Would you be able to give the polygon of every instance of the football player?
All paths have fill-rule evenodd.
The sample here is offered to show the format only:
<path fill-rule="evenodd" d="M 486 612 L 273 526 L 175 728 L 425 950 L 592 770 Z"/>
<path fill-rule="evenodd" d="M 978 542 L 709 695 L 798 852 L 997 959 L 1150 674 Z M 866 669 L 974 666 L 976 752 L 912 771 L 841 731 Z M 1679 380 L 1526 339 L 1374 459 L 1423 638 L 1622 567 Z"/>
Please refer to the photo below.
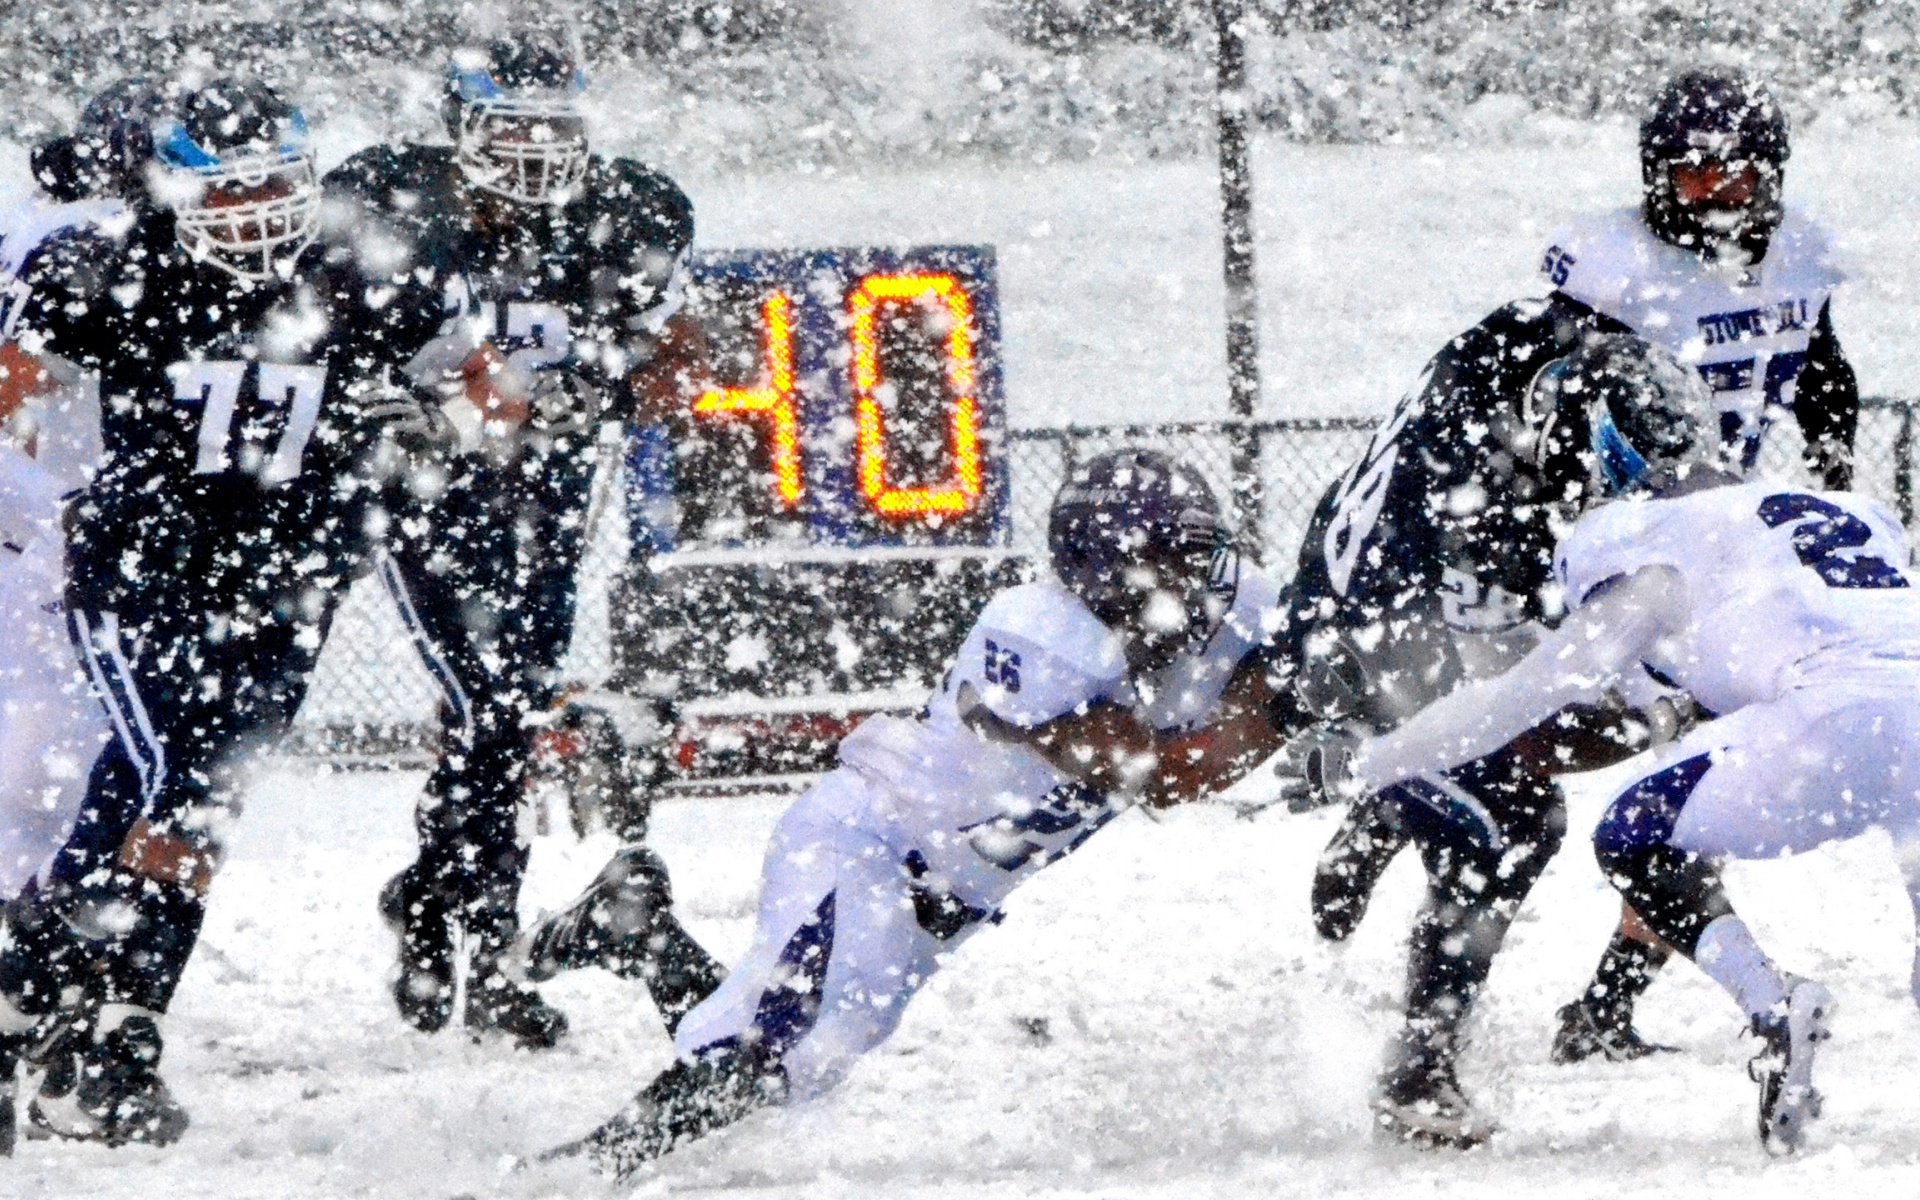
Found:
<path fill-rule="evenodd" d="M 537 725 L 556 710 L 558 666 L 571 640 L 597 436 L 604 421 L 631 419 L 662 331 L 681 303 L 680 276 L 694 227 L 690 201 L 670 179 L 631 160 L 592 153 L 579 103 L 584 84 L 578 48 L 568 29 L 530 18 L 512 23 L 483 45 L 453 54 L 443 103 L 448 145 L 375 146 L 330 173 L 327 184 L 362 196 L 416 242 L 457 265 L 470 279 L 491 337 L 487 357 L 466 364 L 467 379 L 492 397 L 484 422 L 458 397 L 450 410 L 469 427 L 469 452 L 456 459 L 444 490 L 394 523 L 380 568 L 442 693 L 442 751 L 418 807 L 419 857 L 382 890 L 381 910 L 399 936 L 400 972 L 394 995 L 403 1018 L 424 1032 L 438 1031 L 453 1017 L 457 967 L 465 965 L 464 1022 L 470 1029 L 502 1031 L 527 1048 L 551 1047 L 566 1031 L 565 1017 L 499 965 L 518 930 L 518 894 L 529 851 L 518 822 Z M 689 1002 L 669 988 L 659 1000 L 683 1011 Z"/>
<path fill-rule="evenodd" d="M 28 264 L 8 344 L 21 382 L 57 355 L 102 380 L 103 465 L 67 512 L 68 628 L 115 732 L 91 773 L 77 823 L 37 890 L 11 907 L 0 949 L 0 1078 L 11 1079 L 22 1050 L 80 1018 L 88 1029 L 77 1070 L 44 1080 L 31 1112 L 43 1130 L 108 1143 L 173 1141 L 187 1118 L 160 1078 L 161 1022 L 194 945 L 217 864 L 231 771 L 243 752 L 283 732 L 304 692 L 328 612 L 365 541 L 364 463 L 385 454 L 393 430 L 417 423 L 419 406 L 393 376 L 442 335 L 443 318 L 465 302 L 458 280 L 401 253 L 350 213 L 322 240 L 322 200 L 300 113 L 264 84 L 221 79 L 194 91 L 152 129 L 156 168 L 126 198 L 130 221 L 70 231 L 43 244 Z"/>
<path fill-rule="evenodd" d="M 1549 295 L 1503 308 L 1446 346 L 1358 465 L 1330 492 L 1302 551 L 1300 625 L 1310 631 L 1308 686 L 1339 691 L 1318 701 L 1386 729 L 1466 677 L 1495 670 L 1525 648 L 1530 626 L 1557 616 L 1549 559 L 1551 510 L 1585 479 L 1574 451 L 1586 436 L 1578 423 L 1556 435 L 1527 401 L 1535 374 L 1591 331 L 1639 331 L 1695 364 L 1720 401 L 1724 433 L 1750 464 L 1764 420 L 1790 405 L 1807 433 L 1809 461 L 1835 484 L 1847 479 L 1858 388 L 1832 329 L 1828 298 L 1840 275 L 1827 263 L 1824 234 L 1779 202 L 1787 144 L 1785 116 L 1764 89 L 1736 74 L 1688 72 L 1665 87 L 1642 128 L 1643 207 L 1582 224 L 1555 241 L 1543 264 Z M 1412 840 L 1421 844 L 1432 884 L 1414 945 L 1408 1026 L 1378 1099 L 1384 1121 L 1425 1137 L 1472 1142 L 1488 1128 L 1460 1096 L 1450 1065 L 1455 1036 L 1515 910 L 1558 845 L 1564 809 L 1549 774 L 1614 756 L 1590 718 L 1586 730 L 1563 727 L 1449 787 L 1465 787 L 1469 800 L 1400 787 L 1354 805 L 1324 853 L 1312 887 L 1315 926 L 1334 941 L 1350 935 L 1387 865 Z M 1628 908 L 1581 997 L 1560 1009 L 1554 1060 L 1631 1059 L 1658 1050 L 1633 1030 L 1633 1007 L 1669 953 Z M 1645 694 L 1633 737 L 1670 736 L 1691 710 L 1684 698 Z"/>
<path fill-rule="evenodd" d="M 1076 471 L 1052 502 L 1047 541 L 1055 579 L 1012 587 L 989 601 L 920 717 L 872 717 L 840 745 L 839 766 L 792 805 L 779 821 L 766 854 L 756 933 L 744 960 L 676 1029 L 677 1060 L 617 1116 L 555 1156 L 588 1154 L 599 1169 L 617 1176 L 767 1104 L 815 1097 L 837 1085 L 858 1058 L 891 1035 L 911 998 L 958 944 L 1001 919 L 1000 905 L 1019 884 L 1076 849 L 1132 804 L 1168 804 L 1225 785 L 1270 752 L 1237 739 L 1271 740 L 1265 658 L 1253 653 L 1277 625 L 1276 587 L 1233 549 L 1215 498 L 1197 473 L 1157 452 L 1127 449 L 1098 456 Z"/>
<path fill-rule="evenodd" d="M 65 497 L 86 485 L 101 454 L 99 380 L 66 364 L 46 364 L 42 374 L 15 347 L 5 369 L 18 365 L 31 377 L 0 406 L 0 613 L 12 635 L 0 647 L 0 901 L 16 896 L 65 839 L 79 805 L 87 774 L 107 735 L 106 719 L 76 660 L 62 613 L 64 539 L 59 525 Z M 161 90 L 138 78 L 110 86 L 88 102 L 72 133 L 51 138 L 33 149 L 32 172 L 42 191 L 0 224 L 0 339 L 10 338 L 15 311 L 26 289 L 22 274 L 46 242 L 70 229 L 106 227 L 130 219 L 121 197 L 143 185 L 141 174 L 151 157 L 150 125 L 162 106 Z"/>
<path fill-rule="evenodd" d="M 1910 551 L 1899 523 L 1882 505 L 1855 495 L 1739 480 L 1718 438 L 1718 416 L 1705 396 L 1646 384 L 1662 367 L 1642 344 L 1637 378 L 1631 349 L 1606 363 L 1574 362 L 1571 375 L 1606 398 L 1592 412 L 1597 501 L 1560 543 L 1557 571 L 1573 613 L 1508 673 L 1457 690 L 1396 730 L 1362 744 L 1349 769 L 1360 790 L 1375 789 L 1497 749 L 1565 703 L 1586 700 L 1649 666 L 1687 690 L 1718 717 L 1667 748 L 1610 804 L 1592 838 L 1603 871 L 1658 935 L 1724 987 L 1748 1017 L 1761 1048 L 1750 1070 L 1760 1084 L 1759 1133 L 1775 1153 L 1797 1150 L 1820 1104 L 1810 1076 L 1834 1003 L 1825 986 L 1781 972 L 1733 910 L 1715 866 L 1725 858 L 1775 858 L 1880 827 L 1891 833 L 1920 913 L 1920 799 L 1910 778 L 1920 741 L 1920 606 L 1908 577 Z"/>

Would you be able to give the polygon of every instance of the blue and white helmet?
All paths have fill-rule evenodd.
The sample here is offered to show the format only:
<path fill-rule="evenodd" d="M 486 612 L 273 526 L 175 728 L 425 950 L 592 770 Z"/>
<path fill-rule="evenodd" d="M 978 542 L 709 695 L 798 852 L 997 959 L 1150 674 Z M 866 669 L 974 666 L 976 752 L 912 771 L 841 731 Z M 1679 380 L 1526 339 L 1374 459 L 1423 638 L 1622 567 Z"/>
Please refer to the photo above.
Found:
<path fill-rule="evenodd" d="M 1056 495 L 1049 514 L 1048 549 L 1054 574 L 1101 622 L 1127 640 L 1130 660 L 1137 670 L 1160 665 L 1186 647 L 1210 636 L 1231 606 L 1238 585 L 1239 561 L 1215 494 L 1196 471 L 1165 454 L 1142 448 L 1127 448 L 1099 455 L 1075 469 Z"/>
<path fill-rule="evenodd" d="M 1553 414 L 1565 428 L 1585 431 L 1590 480 L 1587 502 L 1666 484 L 1695 464 L 1730 469 L 1733 462 L 1720 437 L 1720 418 L 1704 381 L 1661 349 L 1632 334 L 1589 334 L 1573 351 L 1544 368 L 1533 385 L 1535 410 Z"/>
<path fill-rule="evenodd" d="M 588 141 L 578 100 L 586 87 L 578 48 L 567 31 L 534 27 L 492 40 L 482 49 L 456 51 L 449 69 L 444 115 L 459 165 L 472 186 L 521 204 L 564 203 L 581 183 L 588 165 Z"/>
<path fill-rule="evenodd" d="M 154 129 L 153 154 L 162 171 L 150 182 L 157 198 L 175 213 L 177 240 L 195 258 L 246 280 L 266 281 L 288 277 L 295 261 L 317 233 L 322 198 L 302 113 L 264 83 L 223 78 L 183 97 L 175 116 L 164 120 Z"/>

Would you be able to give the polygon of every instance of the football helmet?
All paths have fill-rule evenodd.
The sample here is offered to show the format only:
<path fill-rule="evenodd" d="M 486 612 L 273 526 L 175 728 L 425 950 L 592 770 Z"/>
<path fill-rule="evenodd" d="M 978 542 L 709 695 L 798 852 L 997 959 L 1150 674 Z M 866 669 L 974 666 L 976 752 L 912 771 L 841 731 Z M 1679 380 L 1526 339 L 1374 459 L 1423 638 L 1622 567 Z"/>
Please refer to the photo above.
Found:
<path fill-rule="evenodd" d="M 162 170 L 149 182 L 159 200 L 174 211 L 177 241 L 195 258 L 245 280 L 264 281 L 287 277 L 295 260 L 316 235 L 322 198 L 302 113 L 264 83 L 219 80 L 183 97 L 175 116 L 161 121 L 153 130 L 154 158 Z"/>
<path fill-rule="evenodd" d="M 1789 157 L 1788 121 L 1784 111 L 1766 87 L 1736 71 L 1692 70 L 1673 78 L 1663 89 L 1640 128 L 1645 220 L 1660 239 L 1710 258 L 1727 257 L 1729 248 L 1748 263 L 1761 261 L 1781 221 L 1784 166 Z"/>
<path fill-rule="evenodd" d="M 578 100 L 585 86 L 578 50 L 571 38 L 553 30 L 527 30 L 510 39 L 495 39 L 482 50 L 457 52 L 450 66 L 443 113 L 461 170 L 473 187 L 515 202 L 527 204 L 564 203 L 584 177 L 588 163 L 588 142 Z"/>
<path fill-rule="evenodd" d="M 1704 381 L 1664 351 L 1632 334 L 1591 334 L 1572 351 L 1543 369 L 1533 384 L 1535 410 L 1553 414 L 1553 426 L 1584 431 L 1589 482 L 1583 497 L 1588 504 L 1632 491 L 1662 487 L 1696 465 L 1732 470 L 1733 464 L 1719 437 L 1719 416 Z"/>
<path fill-rule="evenodd" d="M 1183 648 L 1205 640 L 1217 628 L 1233 601 L 1238 586 L 1239 560 L 1214 493 L 1196 471 L 1166 455 L 1148 449 L 1126 448 L 1097 456 L 1076 469 L 1056 495 L 1049 514 L 1048 545 L 1051 567 L 1062 584 L 1082 600 L 1099 620 L 1127 641 L 1129 662 L 1136 669 L 1152 669 L 1168 662 Z"/>
<path fill-rule="evenodd" d="M 37 183 L 58 201 L 69 202 L 96 196 L 131 197 L 141 192 L 146 169 L 154 157 L 153 129 L 168 113 L 167 91 L 138 76 L 116 82 L 94 96 L 84 108 L 72 133 L 47 140 L 34 148 L 31 166 Z"/>

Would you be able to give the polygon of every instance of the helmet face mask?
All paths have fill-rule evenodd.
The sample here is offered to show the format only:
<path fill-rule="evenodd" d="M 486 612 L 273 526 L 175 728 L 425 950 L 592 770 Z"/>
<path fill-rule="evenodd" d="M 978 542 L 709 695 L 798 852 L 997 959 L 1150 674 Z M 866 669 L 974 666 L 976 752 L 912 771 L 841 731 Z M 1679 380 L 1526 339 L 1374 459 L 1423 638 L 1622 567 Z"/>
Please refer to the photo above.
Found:
<path fill-rule="evenodd" d="M 1124 638 L 1130 666 L 1137 671 L 1155 670 L 1212 634 L 1231 607 L 1238 583 L 1239 560 L 1210 489 L 1196 473 L 1164 455 L 1144 450 L 1124 450 L 1099 456 L 1080 468 L 1056 496 L 1049 522 L 1049 551 L 1055 574 L 1103 624 Z"/>
<path fill-rule="evenodd" d="M 149 181 L 156 198 L 174 211 L 177 240 L 195 258 L 245 280 L 264 282 L 288 277 L 295 261 L 317 233 L 322 198 L 302 115 L 263 86 L 222 82 L 191 97 L 186 119 L 164 122 L 155 130 L 155 168 Z"/>
<path fill-rule="evenodd" d="M 449 73 L 447 119 L 460 169 L 474 188 L 520 204 L 565 204 L 583 180 L 588 166 L 589 144 L 578 100 L 585 87 L 571 47 L 540 42 L 524 46 L 496 41 L 481 55 L 458 55 Z"/>

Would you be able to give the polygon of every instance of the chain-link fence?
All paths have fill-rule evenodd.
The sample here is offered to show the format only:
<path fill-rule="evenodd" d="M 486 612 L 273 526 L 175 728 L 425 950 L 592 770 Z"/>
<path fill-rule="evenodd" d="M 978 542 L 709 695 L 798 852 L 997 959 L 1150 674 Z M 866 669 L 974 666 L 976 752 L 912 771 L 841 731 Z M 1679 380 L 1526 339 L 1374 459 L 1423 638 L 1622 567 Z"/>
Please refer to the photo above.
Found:
<path fill-rule="evenodd" d="M 1012 550 L 1037 560 L 1044 555 L 1046 516 L 1052 495 L 1074 462 L 1121 445 L 1145 445 L 1173 454 L 1199 469 L 1223 496 L 1249 496 L 1253 513 L 1245 542 L 1275 575 L 1289 575 L 1313 507 L 1329 483 L 1359 457 L 1375 424 L 1373 419 L 1349 418 L 1017 430 L 1011 437 Z M 420 758 L 430 744 L 438 695 L 386 593 L 370 578 L 355 584 L 339 614 L 291 740 L 293 750 L 344 760 L 400 761 Z M 613 583 L 629 561 L 618 442 L 607 441 L 590 518 L 590 546 L 581 572 L 578 627 L 565 670 L 569 678 L 589 685 L 604 680 L 613 666 L 608 602 Z M 1856 448 L 1856 489 L 1889 503 L 1910 528 L 1914 525 L 1913 472 L 1915 419 L 1920 402 L 1876 397 L 1865 402 Z M 1801 460 L 1801 439 L 1789 421 L 1770 430 L 1759 469 L 1765 476 L 1801 486 L 1812 482 Z M 1254 488 L 1235 487 L 1250 475 Z"/>

